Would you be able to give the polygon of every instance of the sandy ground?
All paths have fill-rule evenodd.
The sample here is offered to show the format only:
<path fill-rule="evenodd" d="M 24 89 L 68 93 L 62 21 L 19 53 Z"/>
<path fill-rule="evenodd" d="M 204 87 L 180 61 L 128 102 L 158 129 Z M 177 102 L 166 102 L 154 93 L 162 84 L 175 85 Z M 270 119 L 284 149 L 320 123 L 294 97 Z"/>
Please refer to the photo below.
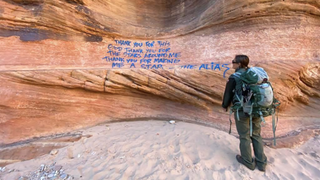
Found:
<path fill-rule="evenodd" d="M 4 180 L 19 179 L 20 176 L 25 176 L 32 172 L 36 171 L 43 164 L 50 164 L 55 162 L 63 168 L 65 172 L 77 179 L 93 180 L 104 179 L 168 179 L 172 180 L 181 179 L 208 180 L 213 179 L 217 180 L 244 179 L 320 179 L 320 137 L 316 136 L 299 147 L 288 149 L 290 148 L 274 149 L 265 146 L 265 152 L 268 158 L 268 164 L 266 172 L 261 172 L 257 169 L 252 171 L 241 165 L 236 161 L 235 157 L 239 152 L 239 140 L 225 132 L 209 127 L 177 121 L 174 125 L 164 121 L 138 121 L 136 122 L 122 122 L 102 125 L 87 129 L 81 132 L 88 137 L 82 137 L 80 140 L 70 144 L 66 147 L 58 149 L 57 153 L 49 154 L 30 160 L 7 165 L 5 171 L 0 173 L 0 179 Z"/>

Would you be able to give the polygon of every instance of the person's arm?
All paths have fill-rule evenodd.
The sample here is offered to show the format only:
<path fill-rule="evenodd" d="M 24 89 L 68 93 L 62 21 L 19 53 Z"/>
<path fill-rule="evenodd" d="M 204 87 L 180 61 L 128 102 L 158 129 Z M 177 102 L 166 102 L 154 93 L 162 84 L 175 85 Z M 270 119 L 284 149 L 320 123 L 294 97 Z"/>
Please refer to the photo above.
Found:
<path fill-rule="evenodd" d="M 228 82 L 227 82 L 223 98 L 222 107 L 226 109 L 227 112 L 228 108 L 230 105 L 232 101 L 234 93 L 233 90 L 235 89 L 236 83 L 235 79 L 233 78 L 229 78 Z"/>

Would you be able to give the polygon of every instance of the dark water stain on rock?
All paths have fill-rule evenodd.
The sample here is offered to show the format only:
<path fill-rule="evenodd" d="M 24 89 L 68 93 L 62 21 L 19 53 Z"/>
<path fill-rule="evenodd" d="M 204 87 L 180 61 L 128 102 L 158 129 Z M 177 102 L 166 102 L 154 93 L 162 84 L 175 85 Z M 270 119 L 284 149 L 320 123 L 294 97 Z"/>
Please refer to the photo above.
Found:
<path fill-rule="evenodd" d="M 64 1 L 70 4 L 76 4 L 74 5 L 79 4 L 84 5 L 85 3 L 84 4 L 83 0 L 66 0 Z"/>
<path fill-rule="evenodd" d="M 91 14 L 92 16 L 92 13 L 90 9 L 85 6 L 79 5 L 76 7 L 76 11 L 77 10 L 86 14 L 90 16 Z"/>
<path fill-rule="evenodd" d="M 14 3 L 20 5 L 38 5 L 43 3 L 45 1 L 43 0 L 3 0 L 5 1 L 12 4 Z"/>
<path fill-rule="evenodd" d="M 33 28 L 23 28 L 25 29 L 21 29 L 20 34 L 20 40 L 25 41 L 38 41 L 43 40 L 48 38 L 48 35 L 46 31 L 41 30 Z"/>
<path fill-rule="evenodd" d="M 90 36 L 86 36 L 85 39 L 87 42 L 100 42 L 104 39 L 100 36 L 92 35 Z"/>
<path fill-rule="evenodd" d="M 22 29 L 12 30 L 8 30 L 0 29 L 0 36 L 5 37 L 15 36 L 19 36 L 21 41 L 39 41 L 47 39 L 54 39 L 63 40 L 67 40 L 69 39 L 68 35 L 54 33 L 49 31 L 39 29 L 35 28 L 20 28 Z"/>
<path fill-rule="evenodd" d="M 22 28 L 24 29 L 16 30 L 0 30 L 0 36 L 5 37 L 15 36 L 19 36 L 22 41 L 34 41 L 46 39 L 48 37 L 45 34 L 41 33 L 36 29 L 26 28 Z"/>
<path fill-rule="evenodd" d="M 27 0 L 29 1 L 23 0 L 4 0 L 5 2 L 15 5 L 17 5 L 23 8 L 33 12 L 36 15 L 38 15 L 42 10 L 43 5 L 44 1 L 45 0 Z M 1 10 L 0 12 L 1 14 Z"/>

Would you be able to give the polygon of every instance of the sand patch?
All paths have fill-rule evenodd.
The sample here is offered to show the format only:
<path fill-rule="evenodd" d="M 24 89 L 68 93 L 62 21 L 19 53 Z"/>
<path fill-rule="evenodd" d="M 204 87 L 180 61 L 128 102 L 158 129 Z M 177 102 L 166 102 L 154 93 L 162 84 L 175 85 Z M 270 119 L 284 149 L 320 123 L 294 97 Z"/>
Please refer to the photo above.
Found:
<path fill-rule="evenodd" d="M 68 146 L 58 149 L 58 152 L 51 154 L 50 153 L 34 159 L 7 165 L 5 171 L 0 173 L 0 178 L 4 180 L 11 179 L 17 179 L 21 176 L 24 176 L 38 169 L 43 164 L 50 164 L 55 163 L 63 168 L 65 173 L 69 174 L 76 179 L 86 179 L 90 180 L 107 179 L 240 179 L 317 179 L 320 175 L 320 137 L 316 136 L 301 146 L 293 149 L 288 148 L 276 149 L 265 147 L 265 152 L 268 158 L 268 164 L 266 172 L 264 173 L 257 170 L 251 171 L 241 165 L 236 161 L 235 157 L 239 152 L 239 140 L 225 132 L 209 127 L 189 123 L 179 122 L 173 124 L 163 121 L 141 121 L 137 122 L 124 122 L 114 123 L 107 125 L 102 125 L 87 129 L 82 132 L 83 136 L 80 140 L 69 143 Z M 15 171 L 8 172 L 13 169 Z"/>

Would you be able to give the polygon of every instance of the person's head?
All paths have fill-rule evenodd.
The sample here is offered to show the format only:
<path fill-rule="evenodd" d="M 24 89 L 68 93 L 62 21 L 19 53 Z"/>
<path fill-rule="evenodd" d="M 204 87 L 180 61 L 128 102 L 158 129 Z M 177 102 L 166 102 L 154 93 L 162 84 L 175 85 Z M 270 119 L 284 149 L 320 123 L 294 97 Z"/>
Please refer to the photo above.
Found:
<path fill-rule="evenodd" d="M 247 68 L 249 63 L 249 59 L 248 56 L 244 55 L 236 55 L 234 59 L 232 61 L 232 66 L 233 64 L 232 68 L 234 69 L 243 68 Z"/>

